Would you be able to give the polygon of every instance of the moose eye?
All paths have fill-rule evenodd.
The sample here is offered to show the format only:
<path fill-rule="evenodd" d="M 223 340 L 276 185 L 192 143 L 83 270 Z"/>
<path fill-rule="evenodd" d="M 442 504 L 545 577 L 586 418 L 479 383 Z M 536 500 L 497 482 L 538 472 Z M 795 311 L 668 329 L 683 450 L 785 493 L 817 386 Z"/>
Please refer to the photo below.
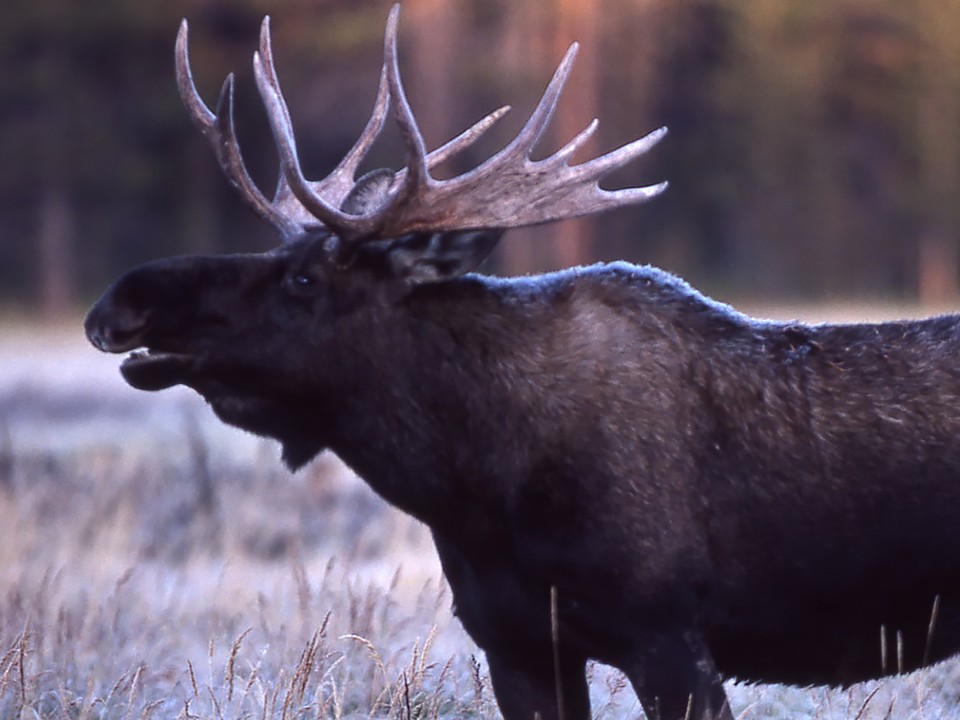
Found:
<path fill-rule="evenodd" d="M 302 272 L 287 276 L 285 280 L 285 285 L 289 293 L 296 295 L 309 295 L 315 290 L 316 280 L 313 276 Z"/>

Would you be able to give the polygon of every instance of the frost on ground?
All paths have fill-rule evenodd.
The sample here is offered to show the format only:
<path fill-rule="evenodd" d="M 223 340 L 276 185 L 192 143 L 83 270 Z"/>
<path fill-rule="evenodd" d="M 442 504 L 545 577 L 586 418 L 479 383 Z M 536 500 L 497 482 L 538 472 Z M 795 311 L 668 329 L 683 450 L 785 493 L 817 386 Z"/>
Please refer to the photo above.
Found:
<path fill-rule="evenodd" d="M 146 394 L 128 389 L 117 373 L 118 358 L 99 354 L 87 346 L 77 325 L 56 330 L 0 325 L 0 718 L 280 718 L 347 717 L 499 718 L 480 653 L 450 614 L 450 598 L 426 529 L 383 503 L 332 456 L 323 456 L 295 476 L 281 468 L 276 446 L 223 426 L 189 390 Z M 960 664 L 947 663 L 923 673 L 837 690 L 727 684 L 737 718 L 960 718 Z M 635 697 L 621 674 L 599 665 L 590 669 L 595 718 L 641 717 Z"/>

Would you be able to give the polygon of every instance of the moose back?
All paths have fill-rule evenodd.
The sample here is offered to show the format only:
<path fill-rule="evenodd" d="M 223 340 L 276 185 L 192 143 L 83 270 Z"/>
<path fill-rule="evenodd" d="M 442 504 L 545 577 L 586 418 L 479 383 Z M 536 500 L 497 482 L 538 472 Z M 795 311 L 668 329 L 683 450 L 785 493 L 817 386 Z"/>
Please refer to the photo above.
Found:
<path fill-rule="evenodd" d="M 233 80 L 228 76 L 214 112 L 201 101 L 190 75 L 185 21 L 177 41 L 177 75 L 184 102 L 227 174 L 254 211 L 278 229 L 283 244 L 263 254 L 167 259 L 135 268 L 110 287 L 86 317 L 86 335 L 101 351 L 129 354 L 120 369 L 132 387 L 157 391 L 180 383 L 198 391 L 225 422 L 281 441 L 285 462 L 295 469 L 325 449 L 332 449 L 380 494 L 430 527 L 464 627 L 487 654 L 494 691 L 505 719 L 586 720 L 590 715 L 584 663 L 595 658 L 624 670 L 650 718 L 732 718 L 721 682 L 724 677 L 801 684 L 852 682 L 939 661 L 960 649 L 960 319 L 953 317 L 875 325 L 796 325 L 753 320 L 709 299 L 662 270 L 616 263 L 506 280 L 471 274 L 508 229 L 642 203 L 666 185 L 608 191 L 596 184 L 607 173 L 644 154 L 664 130 L 579 165 L 568 161 L 594 130 L 595 122 L 555 154 L 536 161 L 529 156 L 552 114 L 576 53 L 572 46 L 531 117 L 511 143 L 473 170 L 441 182 L 430 168 L 468 146 L 504 113 L 501 109 L 429 154 L 404 94 L 397 61 L 397 7 L 388 18 L 383 72 L 371 120 L 343 162 L 324 180 L 308 181 L 300 168 L 290 118 L 275 72 L 266 19 L 254 65 L 283 169 L 273 200 L 251 182 L 237 145 L 232 116 Z M 388 117 L 391 101 L 406 149 L 406 168 L 356 174 Z M 900 646 L 898 662 L 880 649 Z"/>

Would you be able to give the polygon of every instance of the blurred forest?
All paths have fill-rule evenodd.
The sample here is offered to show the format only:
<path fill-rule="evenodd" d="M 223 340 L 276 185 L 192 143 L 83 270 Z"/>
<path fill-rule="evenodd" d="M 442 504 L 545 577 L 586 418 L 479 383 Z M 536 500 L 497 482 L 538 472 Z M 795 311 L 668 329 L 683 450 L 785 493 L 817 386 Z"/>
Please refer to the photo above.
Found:
<path fill-rule="evenodd" d="M 665 124 L 672 132 L 650 155 L 609 179 L 608 187 L 671 180 L 669 193 L 644 208 L 508 234 L 487 270 L 510 274 L 616 257 L 659 264 L 722 298 L 832 299 L 853 297 L 947 303 L 957 298 L 960 164 L 960 0 L 405 0 L 400 28 L 401 61 L 410 98 L 430 146 L 438 145 L 490 110 L 508 102 L 515 109 L 486 139 L 447 169 L 460 172 L 498 149 L 520 128 L 570 41 L 581 41 L 580 55 L 547 144 L 556 147 L 598 115 L 601 130 L 583 154 L 603 152 Z M 189 18 L 194 76 L 211 105 L 227 72 L 237 72 L 237 119 L 242 146 L 255 179 L 271 194 L 277 162 L 250 66 L 261 16 L 271 13 L 277 64 L 308 173 L 318 178 L 333 166 L 363 128 L 375 93 L 388 0 L 169 0 L 160 2 L 37 0 L 5 6 L 0 40 L 0 306 L 52 316 L 72 313 L 95 297 L 115 275 L 136 263 L 169 254 L 263 250 L 275 242 L 272 229 L 257 220 L 224 181 L 208 147 L 182 109 L 174 81 L 173 44 L 180 17 Z M 398 138 L 391 127 L 369 158 L 369 167 L 403 163 Z"/>

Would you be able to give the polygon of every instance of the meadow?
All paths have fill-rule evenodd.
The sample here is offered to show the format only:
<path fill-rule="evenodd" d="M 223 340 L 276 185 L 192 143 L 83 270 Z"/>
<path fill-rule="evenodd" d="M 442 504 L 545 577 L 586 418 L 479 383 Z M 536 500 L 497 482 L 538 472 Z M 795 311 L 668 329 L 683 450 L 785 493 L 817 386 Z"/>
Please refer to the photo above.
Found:
<path fill-rule="evenodd" d="M 481 654 L 450 613 L 451 600 L 425 527 L 387 506 L 333 457 L 325 454 L 297 475 L 283 469 L 276 446 L 222 426 L 191 392 L 138 393 L 126 387 L 116 371 L 117 359 L 97 354 L 84 343 L 78 323 L 52 329 L 0 321 L 0 718 L 172 718 L 221 720 L 227 718 L 499 718 Z M 766 718 L 960 718 L 960 663 L 952 661 L 922 672 L 841 690 L 727 684 L 737 718 Z M 595 718 L 642 717 L 632 691 L 620 674 L 598 665 L 591 668 Z"/>

